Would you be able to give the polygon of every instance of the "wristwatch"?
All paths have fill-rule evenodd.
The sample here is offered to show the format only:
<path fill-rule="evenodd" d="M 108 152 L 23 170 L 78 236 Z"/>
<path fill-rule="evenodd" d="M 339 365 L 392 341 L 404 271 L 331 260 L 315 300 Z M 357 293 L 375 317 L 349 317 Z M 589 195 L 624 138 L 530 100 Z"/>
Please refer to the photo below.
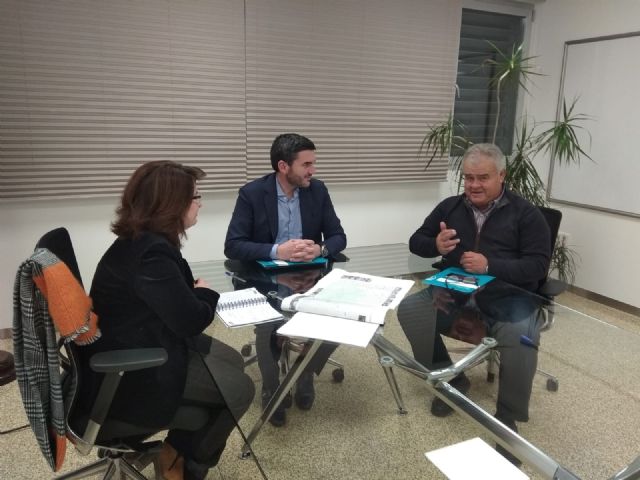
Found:
<path fill-rule="evenodd" d="M 326 258 L 327 257 L 331 254 L 330 253 L 328 249 L 324 243 L 322 244 L 321 245 L 321 256 Z"/>

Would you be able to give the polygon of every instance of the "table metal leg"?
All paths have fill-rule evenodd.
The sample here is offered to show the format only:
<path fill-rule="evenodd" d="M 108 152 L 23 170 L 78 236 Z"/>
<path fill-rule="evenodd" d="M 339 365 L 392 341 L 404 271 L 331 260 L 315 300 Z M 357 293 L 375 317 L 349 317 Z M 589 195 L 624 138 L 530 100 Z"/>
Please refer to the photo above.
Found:
<path fill-rule="evenodd" d="M 468 365 L 489 354 L 496 341 L 490 338 L 478 346 L 462 359 L 451 366 L 441 370 L 431 371 L 419 363 L 412 357 L 380 335 L 375 335 L 372 341 L 376 349 L 394 360 L 394 364 L 424 379 L 428 389 L 459 413 L 463 414 L 477 423 L 501 445 L 521 460 L 535 469 L 546 478 L 557 480 L 580 480 L 575 475 L 522 437 L 510 429 L 447 383 L 445 381 L 454 377 Z"/>
<path fill-rule="evenodd" d="M 398 413 L 402 415 L 407 414 L 401 394 L 393 370 L 394 360 L 391 356 L 382 354 L 380 350 L 376 348 L 380 365 L 383 369 L 386 378 L 398 408 Z"/>
<path fill-rule="evenodd" d="M 245 443 L 241 452 L 241 458 L 248 458 L 250 455 L 250 445 L 257 436 L 262 427 L 270 418 L 273 413 L 281 403 L 307 365 L 314 356 L 319 348 L 324 342 L 321 340 L 313 340 L 305 354 L 299 354 L 293 365 L 289 370 L 278 388 L 268 403 L 266 407 L 249 434 L 246 438 Z"/>

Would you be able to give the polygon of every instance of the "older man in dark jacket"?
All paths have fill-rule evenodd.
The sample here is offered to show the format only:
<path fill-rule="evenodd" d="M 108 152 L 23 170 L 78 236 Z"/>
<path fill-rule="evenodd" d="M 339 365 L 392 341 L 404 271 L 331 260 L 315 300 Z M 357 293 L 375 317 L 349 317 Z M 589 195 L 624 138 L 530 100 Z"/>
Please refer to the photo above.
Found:
<path fill-rule="evenodd" d="M 550 235 L 548 225 L 539 209 L 505 187 L 505 157 L 497 146 L 490 144 L 478 144 L 468 148 L 463 160 L 464 193 L 444 200 L 431 212 L 422 225 L 411 237 L 409 243 L 411 252 L 424 257 L 435 257 L 441 254 L 444 267 L 459 267 L 472 274 L 488 274 L 525 290 L 534 291 L 546 276 L 550 260 Z M 489 328 L 489 334 L 498 339 L 501 354 L 500 381 L 496 417 L 515 430 L 515 421 L 527 421 L 529 400 L 533 378 L 537 363 L 537 350 L 517 341 L 522 333 L 536 346 L 539 335 L 539 322 L 535 303 L 525 300 L 517 305 L 519 321 L 523 318 L 522 311 L 528 312 L 523 322 L 506 319 L 483 319 Z M 411 343 L 415 358 L 429 368 L 440 368 L 451 364 L 451 360 L 440 335 L 450 329 L 455 315 L 450 307 L 452 300 L 446 290 L 436 288 L 424 290 L 405 299 L 398 309 L 399 320 Z M 431 410 L 435 416 L 446 416 L 453 410 L 437 397 L 432 403 Z M 470 388 L 469 380 L 463 374 L 453 379 L 450 383 L 464 393 Z M 518 297 L 526 299 L 528 295 L 524 294 Z"/>

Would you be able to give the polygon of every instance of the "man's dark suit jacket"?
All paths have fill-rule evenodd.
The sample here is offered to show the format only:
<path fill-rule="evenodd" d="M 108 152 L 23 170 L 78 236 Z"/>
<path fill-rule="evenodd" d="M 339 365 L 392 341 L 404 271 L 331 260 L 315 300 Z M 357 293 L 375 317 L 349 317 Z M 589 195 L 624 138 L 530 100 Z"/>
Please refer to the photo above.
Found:
<path fill-rule="evenodd" d="M 238 197 L 228 229 L 225 244 L 225 254 L 229 259 L 248 260 L 270 259 L 270 253 L 278 232 L 278 210 L 275 172 L 253 181 L 240 188 Z M 309 187 L 299 189 L 299 196 L 303 238 L 312 240 L 316 243 L 324 242 L 331 256 L 335 255 L 346 247 L 346 235 L 336 214 L 326 186 L 320 180 L 312 179 Z"/>

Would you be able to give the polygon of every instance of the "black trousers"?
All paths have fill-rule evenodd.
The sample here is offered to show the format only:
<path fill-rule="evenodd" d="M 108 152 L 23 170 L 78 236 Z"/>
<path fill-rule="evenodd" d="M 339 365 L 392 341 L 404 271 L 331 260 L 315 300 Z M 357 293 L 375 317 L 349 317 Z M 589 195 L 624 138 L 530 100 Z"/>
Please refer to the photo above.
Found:
<path fill-rule="evenodd" d="M 533 380 L 537 366 L 537 350 L 521 342 L 521 335 L 527 336 L 535 346 L 539 344 L 541 322 L 539 314 L 539 306 L 534 297 L 524 294 L 492 295 L 487 287 L 487 294 L 478 295 L 475 308 L 486 325 L 488 335 L 497 340 L 500 357 L 499 383 L 496 413 L 500 418 L 518 421 L 528 421 L 529 403 Z M 398 318 L 404 332 L 410 343 L 415 359 L 430 370 L 451 366 L 452 362 L 441 335 L 450 331 L 454 322 L 463 309 L 459 306 L 451 305 L 448 313 L 435 309 L 433 304 L 432 289 L 427 288 L 404 299 L 398 309 Z"/>
<path fill-rule="evenodd" d="M 177 429 L 168 430 L 167 440 L 185 459 L 185 478 L 205 478 L 209 468 L 217 464 L 226 444 L 227 439 L 239 420 L 251 404 L 255 393 L 254 383 L 249 376 L 244 373 L 244 360 L 238 352 L 229 346 L 204 334 L 193 339 L 190 345 L 188 370 L 182 405 L 194 405 L 207 408 L 210 412 L 209 421 L 198 430 L 192 431 Z"/>

